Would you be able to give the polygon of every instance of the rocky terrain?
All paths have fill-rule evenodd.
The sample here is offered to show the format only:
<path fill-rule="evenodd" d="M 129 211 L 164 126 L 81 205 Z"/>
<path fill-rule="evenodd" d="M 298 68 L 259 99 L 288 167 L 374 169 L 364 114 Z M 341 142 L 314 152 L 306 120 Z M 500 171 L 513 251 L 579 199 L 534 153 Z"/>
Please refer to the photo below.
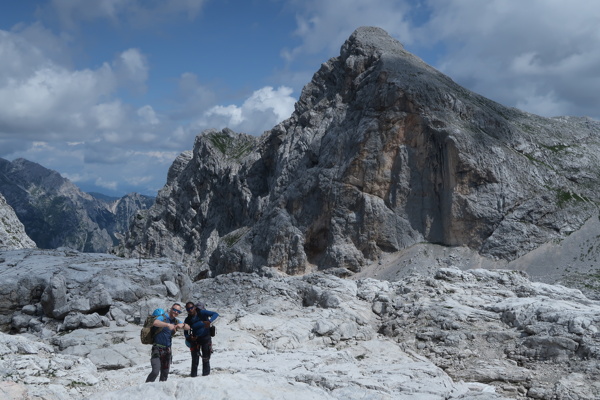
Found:
<path fill-rule="evenodd" d="M 16 215 L 15 212 L 0 193 L 0 251 L 27 248 L 35 248 L 36 246 L 34 242 L 29 238 L 25 232 L 25 228 Z"/>
<path fill-rule="evenodd" d="M 258 138 L 226 130 L 209 130 L 197 137 L 192 151 L 184 152 L 175 161 L 152 209 L 139 215 L 117 253 L 135 257 L 140 250 L 147 255 L 165 256 L 191 266 L 195 277 L 215 276 L 233 271 L 260 272 L 266 265 L 292 275 L 330 268 L 347 268 L 355 273 L 387 256 L 426 244 L 469 249 L 488 264 L 514 262 L 545 246 L 559 244 L 590 221 L 598 218 L 599 153 L 600 123 L 591 119 L 568 117 L 544 118 L 505 107 L 467 90 L 405 50 L 401 44 L 379 28 L 364 27 L 357 29 L 341 48 L 340 55 L 324 63 L 304 89 L 291 117 Z M 592 242 L 568 263 L 589 269 L 587 250 L 598 245 L 597 233 L 587 238 Z M 549 265 L 562 278 L 566 264 Z"/>
<path fill-rule="evenodd" d="M 117 244 L 128 227 L 134 214 L 139 210 L 148 208 L 155 202 L 153 198 L 133 193 L 119 199 L 108 201 L 96 198 L 84 192 L 59 174 L 40 165 L 23 159 L 18 159 L 11 162 L 0 158 L 0 192 L 12 207 L 28 235 L 39 248 L 49 249 L 61 247 L 67 247 L 84 252 L 108 252 Z"/>
<path fill-rule="evenodd" d="M 452 266 L 416 272 L 407 267 L 399 271 L 404 277 L 394 282 L 369 278 L 343 278 L 352 274 L 348 269 L 336 269 L 300 276 L 285 276 L 273 268 L 267 275 L 232 273 L 191 283 L 184 266 L 166 259 L 138 260 L 60 250 L 15 250 L 0 253 L 0 287 L 4 327 L 14 334 L 0 333 L 0 396 L 4 399 L 102 399 L 197 398 L 198 394 L 215 399 L 429 399 L 495 400 L 504 399 L 597 399 L 600 395 L 600 303 L 585 297 L 579 290 L 530 281 L 522 271 L 475 269 L 464 271 Z M 181 335 L 175 338 L 172 373 L 166 383 L 143 383 L 149 371 L 149 348 L 139 341 L 140 322 L 152 309 L 191 299 L 205 301 L 209 309 L 219 312 L 210 377 L 189 378 L 190 357 Z"/>

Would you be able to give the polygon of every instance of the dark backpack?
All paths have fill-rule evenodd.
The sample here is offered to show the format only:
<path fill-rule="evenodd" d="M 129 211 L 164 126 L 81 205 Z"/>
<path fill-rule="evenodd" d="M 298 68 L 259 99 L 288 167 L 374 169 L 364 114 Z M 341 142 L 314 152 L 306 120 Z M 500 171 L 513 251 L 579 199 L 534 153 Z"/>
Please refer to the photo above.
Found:
<path fill-rule="evenodd" d="M 155 335 L 157 334 L 159 330 L 154 328 L 153 324 L 158 316 L 163 315 L 160 309 L 156 309 L 152 314 L 147 317 L 141 330 L 140 334 L 141 344 L 153 344 Z"/>

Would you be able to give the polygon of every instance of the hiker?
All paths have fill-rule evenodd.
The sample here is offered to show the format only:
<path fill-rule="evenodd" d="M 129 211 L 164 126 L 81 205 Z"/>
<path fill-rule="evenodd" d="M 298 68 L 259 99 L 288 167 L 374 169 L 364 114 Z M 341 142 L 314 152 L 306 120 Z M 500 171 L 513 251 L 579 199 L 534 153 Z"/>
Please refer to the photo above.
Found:
<path fill-rule="evenodd" d="M 181 306 L 175 302 L 169 311 L 167 316 L 162 309 L 155 310 L 153 315 L 159 314 L 153 323 L 153 330 L 156 330 L 151 351 L 151 365 L 152 369 L 145 382 L 154 382 L 160 372 L 160 377 L 159 381 L 167 381 L 168 376 L 172 359 L 171 347 L 172 341 L 172 336 L 179 328 L 183 328 L 185 325 L 175 318 L 182 312 Z"/>
<path fill-rule="evenodd" d="M 191 376 L 194 377 L 198 376 L 199 359 L 202 358 L 202 376 L 206 376 L 210 374 L 210 359 L 212 351 L 212 342 L 210 328 L 210 324 L 220 315 L 213 311 L 206 310 L 203 303 L 194 304 L 193 302 L 186 302 L 186 310 L 188 314 L 184 322 L 184 333 L 186 340 L 186 344 L 189 343 L 192 359 L 191 368 Z"/>

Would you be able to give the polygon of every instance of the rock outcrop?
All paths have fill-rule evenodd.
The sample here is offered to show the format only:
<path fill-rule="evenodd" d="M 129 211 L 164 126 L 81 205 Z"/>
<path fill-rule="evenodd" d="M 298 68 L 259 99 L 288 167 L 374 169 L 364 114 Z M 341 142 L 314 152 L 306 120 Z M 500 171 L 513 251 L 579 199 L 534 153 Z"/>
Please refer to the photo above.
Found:
<path fill-rule="evenodd" d="M 598 214 L 599 155 L 600 123 L 586 118 L 543 118 L 503 106 L 463 88 L 404 49 L 402 45 L 379 28 L 361 27 L 342 46 L 340 55 L 325 62 L 304 89 L 291 117 L 258 138 L 232 132 L 210 130 L 197 137 L 193 151 L 184 153 L 175 162 L 154 206 L 147 213 L 139 214 L 118 252 L 124 255 L 164 255 L 191 265 L 198 278 L 236 271 L 259 271 L 264 267 L 273 267 L 290 274 L 302 274 L 318 269 L 344 267 L 355 272 L 387 253 L 397 252 L 422 242 L 465 247 L 491 259 L 512 261 L 551 241 L 559 241 L 580 228 L 589 218 Z"/>
<path fill-rule="evenodd" d="M 149 208 L 153 203 L 153 198 L 133 193 L 118 199 L 108 201 L 96 198 L 82 191 L 72 183 L 55 171 L 49 170 L 38 164 L 22 159 L 18 159 L 11 162 L 0 158 L 0 191 L 14 210 L 29 236 L 39 248 L 48 249 L 66 247 L 85 252 L 108 252 L 117 244 L 126 230 L 133 216 L 138 210 Z"/>
<path fill-rule="evenodd" d="M 130 259 L 124 260 L 113 255 L 81 253 L 69 249 L 51 250 L 26 249 L 7 251 L 0 254 L 0 330 L 18 333 L 30 331 L 42 332 L 42 319 L 49 318 L 53 321 L 50 329 L 71 330 L 81 327 L 95 327 L 107 325 L 111 319 L 119 324 L 141 319 L 151 309 L 168 306 L 158 297 L 172 301 L 180 301 L 190 296 L 191 284 L 186 267 L 167 259 L 139 260 Z"/>
<path fill-rule="evenodd" d="M 0 193 L 0 251 L 28 248 L 35 248 L 36 244 L 27 235 L 24 227 L 14 212 L 13 208 L 7 203 L 4 197 Z"/>

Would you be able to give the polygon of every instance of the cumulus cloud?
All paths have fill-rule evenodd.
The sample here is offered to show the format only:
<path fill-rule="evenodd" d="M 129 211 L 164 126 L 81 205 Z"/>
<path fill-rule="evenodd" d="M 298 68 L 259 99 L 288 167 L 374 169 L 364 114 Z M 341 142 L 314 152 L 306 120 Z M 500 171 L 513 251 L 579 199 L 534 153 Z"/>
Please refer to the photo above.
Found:
<path fill-rule="evenodd" d="M 149 73 L 149 69 L 146 57 L 143 55 L 139 49 L 128 49 L 120 54 L 113 63 L 115 74 L 123 86 L 127 86 L 135 92 L 141 93 L 145 92 L 146 88 L 145 86 Z"/>
<path fill-rule="evenodd" d="M 95 180 L 95 184 L 100 187 L 111 190 L 116 190 L 118 187 L 118 183 L 115 181 L 107 181 L 100 177 Z"/>
<path fill-rule="evenodd" d="M 92 127 L 101 130 L 115 130 L 122 126 L 127 117 L 123 105 L 120 101 L 116 100 L 109 103 L 104 103 L 95 105 L 90 108 L 89 114 L 92 119 L 93 124 Z"/>
<path fill-rule="evenodd" d="M 29 132 L 33 134 L 40 134 L 60 131 L 73 133 L 85 128 L 87 124 L 87 113 L 100 97 L 109 93 L 114 87 L 114 80 L 109 67 L 105 65 L 96 70 L 71 71 L 49 62 L 32 72 L 29 76 L 18 79 L 8 79 L 0 87 L 0 118 L 15 131 Z"/>
<path fill-rule="evenodd" d="M 157 115 L 152 107 L 148 105 L 145 105 L 137 110 L 137 115 L 139 116 L 142 123 L 143 124 L 157 125 L 160 121 Z"/>
<path fill-rule="evenodd" d="M 600 100 L 600 80 L 597 75 L 600 68 L 600 54 L 597 50 L 600 43 L 597 22 L 600 17 L 600 9 L 595 3 L 584 0 L 575 0 L 569 3 L 555 1 L 533 0 L 525 2 L 464 0 L 459 2 L 427 1 L 432 18 L 415 33 L 421 45 L 443 44 L 447 50 L 439 61 L 438 67 L 458 82 L 476 91 L 507 105 L 526 107 L 526 110 L 548 116 L 559 114 L 585 113 L 596 118 L 600 117 L 596 106 Z"/>
<path fill-rule="evenodd" d="M 264 131 L 272 128 L 278 123 L 292 115 L 296 99 L 291 96 L 293 90 L 288 87 L 282 86 L 276 89 L 270 86 L 254 91 L 249 98 L 245 100 L 241 106 L 232 105 L 222 106 L 215 106 L 208 110 L 194 125 L 200 128 L 207 128 L 209 127 L 220 128 L 228 127 L 235 130 L 239 130 L 253 134 L 260 134 Z"/>
<path fill-rule="evenodd" d="M 88 140 L 96 137 L 96 131 L 117 130 L 132 126 L 131 107 L 115 97 L 119 88 L 126 86 L 139 91 L 143 89 L 148 76 L 149 69 L 146 58 L 139 49 L 126 49 L 111 62 L 105 62 L 95 69 L 74 69 L 64 63 L 65 57 L 54 58 L 63 53 L 60 40 L 49 32 L 45 35 L 40 35 L 44 30 L 37 25 L 34 35 L 27 28 L 14 32 L 0 31 L 0 58 L 5 61 L 0 64 L 0 138 L 12 137 L 16 134 L 34 140 Z M 147 123 L 156 124 L 158 118 L 151 109 L 142 109 L 138 114 Z M 55 44 L 47 54 L 46 42 Z M 42 36 L 47 37 L 39 43 L 31 40 Z M 5 147 L 3 154 L 11 150 Z M 29 34 L 23 35 L 26 30 Z"/>
<path fill-rule="evenodd" d="M 412 42 L 412 35 L 407 15 L 410 10 L 409 2 L 394 0 L 372 0 L 368 2 L 361 0 L 347 0 L 335 1 L 310 0 L 301 2 L 294 2 L 298 9 L 298 13 L 296 19 L 297 27 L 294 33 L 301 41 L 300 45 L 292 49 L 285 49 L 281 54 L 289 61 L 293 61 L 299 57 L 324 51 L 328 54 L 335 55 L 339 54 L 340 46 L 357 27 L 371 25 L 380 27 L 389 33 L 405 42 Z"/>

